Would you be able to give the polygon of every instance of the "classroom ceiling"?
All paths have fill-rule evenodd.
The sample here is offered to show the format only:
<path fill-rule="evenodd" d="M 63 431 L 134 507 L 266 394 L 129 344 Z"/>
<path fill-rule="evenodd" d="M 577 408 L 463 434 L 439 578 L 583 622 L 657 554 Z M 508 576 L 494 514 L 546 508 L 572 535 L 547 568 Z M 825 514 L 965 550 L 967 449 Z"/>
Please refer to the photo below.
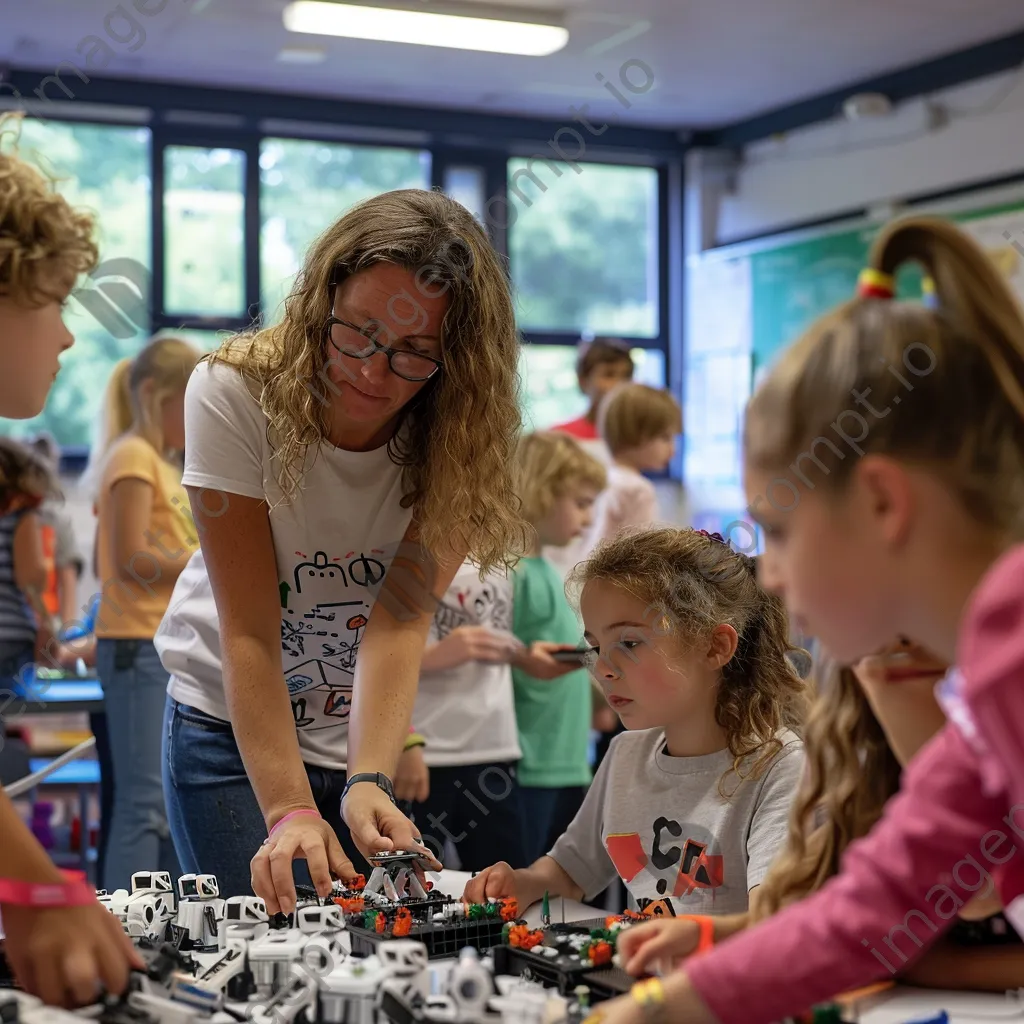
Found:
<path fill-rule="evenodd" d="M 698 129 L 721 126 L 864 79 L 1024 29 L 1022 0 L 560 0 L 571 39 L 562 51 L 547 57 L 520 57 L 292 34 L 282 26 L 282 0 L 11 0 L 0 0 L 0 64 L 51 72 L 67 59 L 90 73 L 374 101 L 570 119 L 570 107 L 589 102 L 591 117 L 626 124 Z M 622 64 L 632 60 L 634 82 L 644 84 L 639 61 L 651 68 L 653 87 L 632 97 L 628 111 L 602 86 L 597 74 L 616 84 Z M 84 41 L 93 35 L 109 45 L 107 68 L 88 70 L 83 54 L 97 43 Z M 286 46 L 324 52 L 320 63 L 284 63 L 277 57 Z M 142 34 L 118 12 L 127 11 L 146 34 Z M 503 0 L 504 5 L 528 6 L 533 0 Z"/>

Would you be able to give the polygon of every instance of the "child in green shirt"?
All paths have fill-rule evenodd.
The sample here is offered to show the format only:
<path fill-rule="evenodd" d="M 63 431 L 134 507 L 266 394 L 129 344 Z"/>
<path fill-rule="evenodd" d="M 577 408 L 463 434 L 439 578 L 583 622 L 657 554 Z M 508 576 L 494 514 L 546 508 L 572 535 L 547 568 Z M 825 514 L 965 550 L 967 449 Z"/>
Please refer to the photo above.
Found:
<path fill-rule="evenodd" d="M 543 546 L 566 546 L 590 526 L 593 502 L 606 484 L 606 468 L 567 434 L 539 432 L 525 436 L 517 454 L 523 514 L 532 529 L 527 554 L 517 565 L 514 576 L 512 633 L 527 646 L 539 641 L 580 646 L 583 627 L 566 599 L 560 572 L 540 554 Z M 591 776 L 588 754 L 592 701 L 589 673 L 582 667 L 555 680 L 540 681 L 514 665 L 512 671 L 517 722 L 522 757 L 518 768 L 529 862 L 542 855 L 565 830 L 580 807 Z"/>

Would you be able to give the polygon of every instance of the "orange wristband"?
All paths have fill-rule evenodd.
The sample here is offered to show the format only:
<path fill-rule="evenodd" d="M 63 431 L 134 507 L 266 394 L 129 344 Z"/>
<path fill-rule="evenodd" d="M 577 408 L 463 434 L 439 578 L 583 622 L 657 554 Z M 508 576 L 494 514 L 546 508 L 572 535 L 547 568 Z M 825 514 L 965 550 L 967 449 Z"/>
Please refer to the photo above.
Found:
<path fill-rule="evenodd" d="M 703 953 L 713 948 L 714 944 L 714 921 L 711 916 L 703 915 L 679 915 L 682 919 L 694 921 L 698 925 L 699 931 L 699 939 L 696 953 Z"/>

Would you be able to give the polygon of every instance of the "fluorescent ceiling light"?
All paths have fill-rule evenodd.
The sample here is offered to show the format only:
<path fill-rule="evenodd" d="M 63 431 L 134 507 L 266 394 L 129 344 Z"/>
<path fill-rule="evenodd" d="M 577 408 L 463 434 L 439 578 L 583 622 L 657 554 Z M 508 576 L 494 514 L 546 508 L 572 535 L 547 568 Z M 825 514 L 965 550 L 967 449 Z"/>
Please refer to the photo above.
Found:
<path fill-rule="evenodd" d="M 568 40 L 568 31 L 560 25 L 517 20 L 385 7 L 363 6 L 329 0 L 295 0 L 284 9 L 284 24 L 288 31 L 362 39 L 534 56 L 546 56 L 563 48 Z"/>

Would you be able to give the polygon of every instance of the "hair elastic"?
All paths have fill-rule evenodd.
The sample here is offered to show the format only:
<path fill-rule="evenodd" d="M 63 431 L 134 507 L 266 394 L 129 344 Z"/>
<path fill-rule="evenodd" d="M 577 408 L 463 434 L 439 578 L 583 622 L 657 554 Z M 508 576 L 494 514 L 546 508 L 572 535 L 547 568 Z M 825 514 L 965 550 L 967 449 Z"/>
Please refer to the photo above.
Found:
<path fill-rule="evenodd" d="M 891 299 L 895 296 L 895 280 L 893 276 L 884 272 L 871 268 L 866 268 L 859 274 L 857 292 L 860 297 L 870 298 Z"/>
<path fill-rule="evenodd" d="M 935 309 L 939 308 L 939 304 L 937 291 L 934 279 L 929 276 L 925 276 L 922 281 L 922 300 L 924 305 L 930 309 Z"/>
<path fill-rule="evenodd" d="M 727 543 L 722 535 L 717 532 L 712 533 L 703 529 L 695 531 L 698 533 L 706 538 L 707 538 L 718 543 L 725 544 Z"/>

